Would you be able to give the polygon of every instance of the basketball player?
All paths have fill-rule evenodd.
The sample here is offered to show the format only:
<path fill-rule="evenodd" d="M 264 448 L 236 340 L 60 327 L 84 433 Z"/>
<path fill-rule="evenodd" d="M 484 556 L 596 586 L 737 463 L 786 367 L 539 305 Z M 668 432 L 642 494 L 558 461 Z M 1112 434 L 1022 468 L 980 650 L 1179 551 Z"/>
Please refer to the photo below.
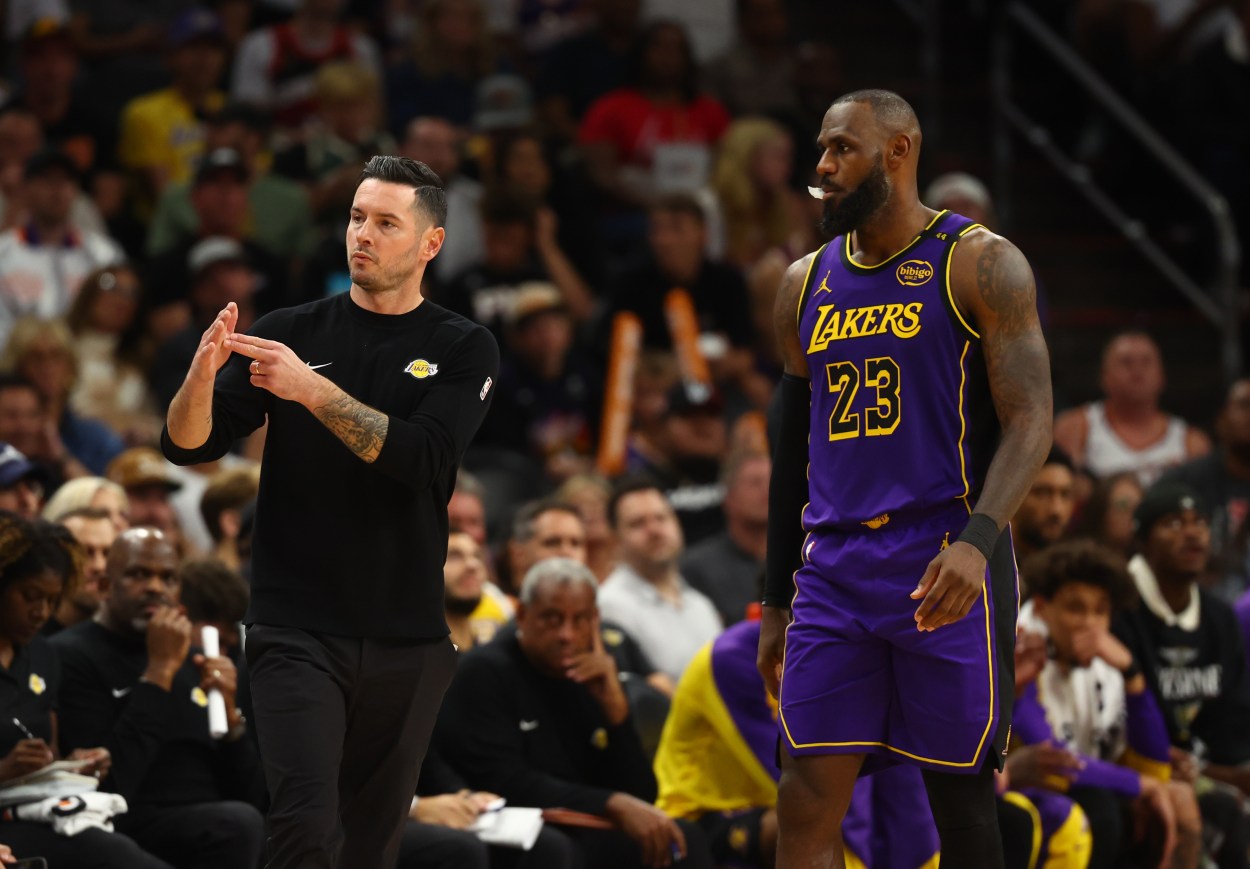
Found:
<path fill-rule="evenodd" d="M 1012 649 L 1018 596 L 1008 524 L 1051 445 L 1052 405 L 1048 355 L 1038 321 L 1031 267 L 1013 244 L 957 214 L 929 209 L 917 197 L 917 161 L 922 137 L 914 110 L 895 93 L 872 90 L 853 92 L 832 103 L 818 136 L 824 229 L 834 240 L 790 266 L 778 294 L 775 321 L 785 358 L 780 428 L 771 483 L 767 578 L 758 666 L 780 704 L 779 868 L 843 866 L 838 830 L 857 775 L 896 762 L 920 765 L 939 834 L 943 866 L 995 869 L 1004 865 L 995 812 L 993 773 L 1003 760 L 1012 698 Z"/>

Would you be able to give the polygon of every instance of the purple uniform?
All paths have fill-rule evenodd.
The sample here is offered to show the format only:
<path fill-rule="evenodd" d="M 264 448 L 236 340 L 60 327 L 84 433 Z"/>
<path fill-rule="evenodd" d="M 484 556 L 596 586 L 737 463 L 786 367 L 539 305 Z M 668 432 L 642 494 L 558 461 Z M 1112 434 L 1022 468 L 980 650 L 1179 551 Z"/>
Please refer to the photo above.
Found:
<path fill-rule="evenodd" d="M 942 211 L 909 246 L 881 264 L 865 268 L 851 260 L 848 237 L 837 237 L 814 257 L 796 313 L 800 343 L 806 352 L 812 384 L 808 477 L 809 501 L 803 511 L 803 563 L 795 575 L 794 621 L 787 630 L 779 715 L 783 742 L 791 754 L 867 753 L 866 771 L 900 760 L 947 772 L 976 772 L 991 751 L 1001 761 L 1012 700 L 1012 647 L 1018 601 L 1009 535 L 1004 533 L 987 570 L 986 589 L 965 618 L 932 632 L 918 632 L 913 618 L 918 602 L 909 598 L 932 558 L 961 533 L 981 486 L 999 434 L 977 331 L 955 304 L 948 277 L 950 257 L 961 236 L 975 225 L 965 217 Z"/>

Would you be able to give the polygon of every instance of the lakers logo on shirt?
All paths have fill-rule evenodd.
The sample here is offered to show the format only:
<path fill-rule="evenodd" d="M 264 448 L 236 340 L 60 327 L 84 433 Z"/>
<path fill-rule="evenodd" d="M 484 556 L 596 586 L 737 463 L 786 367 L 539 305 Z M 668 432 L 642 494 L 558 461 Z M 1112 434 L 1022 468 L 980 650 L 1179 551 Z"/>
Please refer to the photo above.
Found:
<path fill-rule="evenodd" d="M 896 277 L 901 284 L 909 286 L 918 286 L 926 283 L 934 276 L 934 267 L 926 261 L 920 260 L 909 260 L 897 266 Z"/>
<path fill-rule="evenodd" d="M 417 379 L 423 379 L 436 375 L 438 371 L 438 365 L 419 358 L 414 360 L 407 365 L 404 371 Z"/>
<path fill-rule="evenodd" d="M 208 698 L 206 693 L 201 687 L 197 686 L 192 689 L 190 696 L 193 703 L 202 708 L 206 708 L 208 704 Z"/>
<path fill-rule="evenodd" d="M 47 686 L 46 682 L 39 674 L 32 673 L 29 678 L 28 683 L 29 690 L 36 695 L 41 695 L 46 690 Z"/>
<path fill-rule="evenodd" d="M 593 733 L 591 739 L 591 743 L 596 749 L 603 750 L 607 748 L 609 740 L 606 729 L 599 727 Z"/>
<path fill-rule="evenodd" d="M 924 303 L 912 302 L 906 304 L 894 303 L 850 308 L 839 311 L 834 304 L 817 306 L 818 316 L 807 352 L 813 353 L 826 349 L 831 342 L 882 334 L 888 331 L 900 339 L 911 339 L 921 330 L 920 316 Z"/>

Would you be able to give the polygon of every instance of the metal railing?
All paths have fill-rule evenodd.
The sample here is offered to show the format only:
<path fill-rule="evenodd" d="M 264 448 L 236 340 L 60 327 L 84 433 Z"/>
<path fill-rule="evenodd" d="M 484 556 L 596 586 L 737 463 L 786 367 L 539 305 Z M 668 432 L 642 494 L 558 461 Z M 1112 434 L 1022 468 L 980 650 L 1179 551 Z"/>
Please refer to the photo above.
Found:
<path fill-rule="evenodd" d="M 1219 331 L 1221 363 L 1226 382 L 1231 383 L 1242 371 L 1238 294 L 1240 247 L 1231 211 L 1226 199 L 1059 36 L 1022 2 L 1014 0 L 1003 9 L 1001 26 L 995 40 L 992 77 L 996 114 L 994 139 L 996 200 L 1002 209 L 1010 209 L 1009 182 L 1014 130 L 1034 147 L 1094 205 L 1165 279 L 1181 293 Z M 1031 39 L 1154 158 L 1206 212 L 1214 230 L 1218 264 L 1209 287 L 1201 287 L 1149 236 L 1143 223 L 1131 216 L 1094 183 L 1090 168 L 1063 151 L 1045 127 L 1035 121 L 1012 99 L 1011 46 L 1017 35 Z"/>

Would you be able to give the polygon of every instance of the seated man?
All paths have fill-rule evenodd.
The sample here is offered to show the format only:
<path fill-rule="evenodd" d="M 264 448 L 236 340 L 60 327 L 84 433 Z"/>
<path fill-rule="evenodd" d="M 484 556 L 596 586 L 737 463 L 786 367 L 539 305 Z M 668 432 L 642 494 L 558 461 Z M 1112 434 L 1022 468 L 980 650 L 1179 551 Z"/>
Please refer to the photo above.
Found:
<path fill-rule="evenodd" d="M 1119 556 L 1089 540 L 1054 544 L 1025 563 L 1025 574 L 1032 597 L 1023 618 L 1035 615 L 1049 637 L 1051 652 L 1038 677 L 1017 696 L 1014 713 L 1015 733 L 1026 744 L 1058 744 L 1074 753 L 1080 765 L 1067 776 L 1045 784 L 1067 792 L 1083 807 L 1093 826 L 1093 866 L 1112 865 L 1127 856 L 1132 844 L 1122 821 L 1125 803 L 1136 802 L 1150 819 L 1148 833 L 1165 843 L 1165 854 L 1176 843 L 1170 867 L 1196 867 L 1200 856 L 1201 823 L 1193 787 L 1182 782 L 1171 782 L 1167 732 L 1157 704 L 1132 654 L 1110 631 L 1111 614 L 1132 597 L 1131 581 Z"/>
<path fill-rule="evenodd" d="M 436 742 L 471 786 L 497 793 L 516 806 L 570 809 L 606 820 L 611 830 L 569 825 L 563 832 L 573 841 L 588 865 L 602 869 L 636 869 L 673 862 L 684 867 L 711 867 L 705 841 L 695 825 L 674 821 L 653 805 L 656 783 L 630 721 L 629 706 L 612 658 L 604 652 L 599 637 L 596 578 L 585 566 L 568 558 L 542 560 L 528 571 L 522 584 L 515 637 L 499 639 L 466 655 L 446 696 L 436 731 Z"/>
<path fill-rule="evenodd" d="M 1247 831 L 1239 810 L 1229 811 L 1229 803 L 1250 794 L 1250 689 L 1240 632 L 1231 606 L 1199 585 L 1210 555 L 1209 513 L 1197 493 L 1184 483 L 1162 482 L 1148 490 L 1133 515 L 1140 553 L 1129 562 L 1129 570 L 1137 589 L 1139 601 L 1113 620 L 1113 631 L 1141 665 L 1148 687 L 1160 702 L 1171 745 L 1173 776 L 1196 786 L 1205 823 L 1219 828 L 1219 865 L 1246 865 Z M 1236 798 L 1215 782 L 1240 790 Z M 1224 857 L 1237 860 L 1235 864 L 1224 863 Z"/>
<path fill-rule="evenodd" d="M 125 530 L 114 542 L 101 583 L 102 604 L 96 618 L 63 631 L 51 640 L 61 657 L 64 678 L 60 702 L 60 744 L 62 751 L 101 745 L 108 748 L 114 761 L 103 788 L 123 795 L 131 808 L 115 825 L 147 851 L 182 869 L 252 868 L 259 865 L 264 841 L 263 817 L 257 808 L 264 795 L 257 752 L 235 703 L 237 673 L 229 657 L 190 656 L 192 624 L 180 611 L 175 549 L 168 536 L 153 528 Z M 215 688 L 224 695 L 229 731 L 218 741 L 209 736 L 207 692 Z"/>

